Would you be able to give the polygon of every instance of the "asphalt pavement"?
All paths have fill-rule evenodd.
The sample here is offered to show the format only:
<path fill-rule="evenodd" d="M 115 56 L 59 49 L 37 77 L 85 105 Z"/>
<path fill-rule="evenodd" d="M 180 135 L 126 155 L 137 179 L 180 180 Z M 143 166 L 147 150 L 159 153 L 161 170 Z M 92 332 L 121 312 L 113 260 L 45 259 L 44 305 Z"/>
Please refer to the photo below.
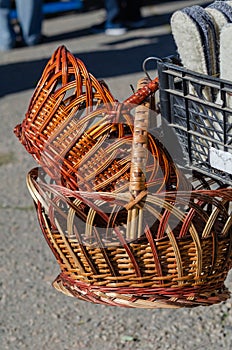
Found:
<path fill-rule="evenodd" d="M 0 235 L 1 239 L 0 258 L 0 300 L 1 310 L 0 349 L 5 350 L 119 350 L 123 349 L 144 350 L 232 350 L 232 299 L 215 306 L 190 309 L 178 309 L 136 310 L 96 305 L 68 297 L 56 291 L 51 284 L 59 272 L 58 266 L 43 237 L 38 224 L 32 201 L 26 186 L 25 179 L 27 172 L 37 164 L 20 144 L 13 133 L 13 129 L 24 117 L 31 95 L 47 61 L 59 45 L 65 45 L 70 51 L 83 60 L 90 72 L 100 79 L 104 79 L 115 97 L 122 101 L 131 94 L 130 84 L 136 86 L 137 80 L 143 76 L 142 67 L 143 60 L 150 56 L 164 57 L 175 53 L 175 46 L 170 30 L 169 22 L 171 14 L 178 8 L 206 2 L 196 1 L 159 2 L 155 1 L 153 5 L 143 6 L 143 14 L 147 21 L 147 28 L 131 31 L 120 37 L 110 37 L 103 34 L 91 34 L 89 27 L 104 18 L 104 9 L 79 13 L 72 13 L 44 19 L 43 31 L 47 38 L 43 44 L 34 47 L 15 49 L 9 52 L 0 53 L 0 177 Z M 232 291 L 232 277 L 230 273 L 225 285 Z M 156 75 L 155 68 L 151 64 L 150 73 Z"/>

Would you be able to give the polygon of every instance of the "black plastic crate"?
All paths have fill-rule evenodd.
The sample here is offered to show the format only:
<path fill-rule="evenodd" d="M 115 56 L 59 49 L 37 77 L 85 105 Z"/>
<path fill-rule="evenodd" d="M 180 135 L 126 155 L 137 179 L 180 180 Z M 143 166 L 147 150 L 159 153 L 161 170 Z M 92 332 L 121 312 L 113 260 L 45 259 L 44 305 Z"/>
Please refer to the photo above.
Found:
<path fill-rule="evenodd" d="M 222 180 L 226 183 L 232 184 L 232 83 L 216 78 L 200 74 L 187 70 L 180 66 L 173 63 L 171 59 L 166 59 L 158 62 L 158 71 L 160 87 L 160 102 L 161 114 L 168 122 L 175 132 L 183 149 L 185 157 L 186 166 L 217 179 Z"/>

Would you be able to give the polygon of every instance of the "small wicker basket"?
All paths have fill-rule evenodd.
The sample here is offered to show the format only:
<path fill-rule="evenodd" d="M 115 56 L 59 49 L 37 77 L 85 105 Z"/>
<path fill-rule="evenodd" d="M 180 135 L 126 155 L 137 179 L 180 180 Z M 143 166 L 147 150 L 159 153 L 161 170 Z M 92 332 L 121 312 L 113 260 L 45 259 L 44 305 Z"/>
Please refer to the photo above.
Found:
<path fill-rule="evenodd" d="M 134 118 L 130 111 L 159 87 L 156 81 L 149 83 L 145 79 L 140 80 L 139 91 L 122 103 L 118 103 L 111 94 L 105 83 L 98 81 L 86 68 L 83 62 L 71 54 L 65 47 L 61 46 L 55 52 L 47 64 L 33 95 L 24 121 L 15 128 L 15 133 L 27 150 L 57 183 L 74 190 L 78 189 L 92 191 L 119 191 L 128 190 L 131 160 L 130 155 L 133 136 Z M 147 164 L 146 174 L 150 179 L 150 184 L 156 177 L 156 190 L 161 190 L 165 187 L 178 187 L 178 171 L 167 153 L 151 135 L 143 135 L 138 131 L 139 142 L 145 144 L 151 156 Z M 145 104 L 137 109 L 137 118 L 141 123 L 141 127 L 148 129 L 148 118 Z M 158 181 L 159 176 L 162 180 Z"/>
<path fill-rule="evenodd" d="M 232 215 L 231 211 L 232 189 L 199 175 L 194 183 L 187 178 L 175 163 L 169 153 L 149 125 L 152 118 L 150 111 L 152 100 L 150 96 L 158 87 L 158 81 L 140 81 L 137 92 L 122 103 L 115 101 L 104 83 L 99 83 L 86 69 L 83 63 L 70 54 L 65 47 L 60 47 L 54 54 L 48 64 L 32 98 L 26 117 L 21 125 L 17 126 L 15 131 L 20 140 L 42 167 L 34 169 L 28 174 L 27 184 L 36 206 L 39 222 L 44 235 L 60 266 L 62 272 L 53 283 L 54 287 L 63 293 L 88 301 L 110 305 L 149 308 L 211 305 L 227 299 L 230 295 L 224 283 L 232 262 Z M 135 106 L 135 113 L 130 112 Z"/>

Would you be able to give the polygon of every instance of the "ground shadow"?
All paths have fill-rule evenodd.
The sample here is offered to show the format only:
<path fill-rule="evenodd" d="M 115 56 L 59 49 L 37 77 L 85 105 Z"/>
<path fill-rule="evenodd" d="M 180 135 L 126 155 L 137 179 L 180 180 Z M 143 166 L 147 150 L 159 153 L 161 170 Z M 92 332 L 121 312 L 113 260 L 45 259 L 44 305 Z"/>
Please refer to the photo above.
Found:
<path fill-rule="evenodd" d="M 142 63 L 147 57 L 154 56 L 162 58 L 170 55 L 175 53 L 175 46 L 171 35 L 164 35 L 156 37 L 145 37 L 149 39 L 150 43 L 148 44 L 136 46 L 119 50 L 105 50 L 93 52 L 77 52 L 73 54 L 83 60 L 90 72 L 97 77 L 105 78 L 129 74 L 137 73 L 142 71 Z"/>
<path fill-rule="evenodd" d="M 38 81 L 45 66 L 47 59 L 38 60 L 26 62 L 21 62 L 10 64 L 0 66 L 0 77 L 1 75 L 0 84 L 0 97 L 5 95 L 22 91 L 30 89 L 34 87 Z"/>
<path fill-rule="evenodd" d="M 165 57 L 175 52 L 175 46 L 172 35 L 147 35 L 144 30 L 144 37 L 148 43 L 140 45 L 136 45 L 137 39 L 141 39 L 141 31 L 139 37 L 134 30 L 134 36 L 119 38 L 117 42 L 113 41 L 108 38 L 102 50 L 87 52 L 73 52 L 76 56 L 83 60 L 90 72 L 98 78 L 104 78 L 140 72 L 142 68 L 142 62 L 149 56 Z M 0 97 L 9 94 L 34 88 L 39 79 L 44 68 L 50 56 L 46 59 L 42 59 L 3 65 L 0 66 Z M 152 22 L 154 27 L 167 24 L 169 16 L 157 16 L 155 21 L 148 17 L 148 25 L 152 27 Z M 52 41 L 62 40 L 65 45 L 65 40 L 73 37 L 78 38 L 73 32 L 55 36 L 48 39 Z M 113 44 L 120 43 L 125 43 L 129 41 L 135 42 L 133 47 L 130 42 L 130 48 L 114 49 Z M 84 34 L 87 29 L 83 29 L 80 33 Z"/>
<path fill-rule="evenodd" d="M 79 30 L 69 31 L 71 32 L 62 33 L 62 32 L 55 35 L 50 35 L 46 38 L 46 42 L 65 41 L 65 40 L 76 39 L 93 34 L 90 27 L 96 23 L 93 23 L 91 24 L 86 25 L 86 27 Z M 146 22 L 144 28 L 148 28 L 157 27 L 166 24 L 170 22 L 171 13 L 166 13 L 164 14 L 154 15 L 146 17 Z"/>

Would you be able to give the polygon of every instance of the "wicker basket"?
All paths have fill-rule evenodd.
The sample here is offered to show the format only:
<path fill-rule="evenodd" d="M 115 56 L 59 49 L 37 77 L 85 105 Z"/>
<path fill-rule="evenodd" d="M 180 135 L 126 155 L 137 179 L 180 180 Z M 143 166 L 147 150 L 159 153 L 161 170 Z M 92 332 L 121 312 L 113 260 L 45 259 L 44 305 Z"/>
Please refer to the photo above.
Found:
<path fill-rule="evenodd" d="M 168 153 L 155 136 L 146 131 L 151 129 L 151 122 L 149 126 L 149 115 L 152 104 L 152 97 L 147 97 L 158 89 L 157 79 L 150 82 L 146 79 L 142 79 L 138 84 L 138 91 L 122 103 L 117 102 L 111 94 L 105 83 L 98 81 L 92 74 L 88 72 L 83 62 L 71 54 L 63 45 L 57 49 L 46 66 L 32 98 L 25 118 L 22 123 L 14 129 L 21 142 L 43 168 L 56 183 L 74 190 L 121 192 L 128 191 L 131 163 L 131 153 L 134 131 L 134 116 L 131 111 L 135 109 L 135 116 L 140 124 L 137 132 L 139 143 L 147 148 L 146 173 L 149 185 L 155 192 L 167 189 L 185 188 L 186 184 L 177 167 Z"/>
<path fill-rule="evenodd" d="M 54 287 L 64 293 L 84 300 L 111 305 L 148 308 L 211 305 L 227 299 L 230 294 L 223 284 L 232 263 L 231 245 L 232 241 L 232 216 L 231 211 L 232 189 L 200 176 L 195 183 L 191 183 L 175 163 L 155 132 L 149 124 L 151 120 L 150 109 L 152 102 L 150 96 L 158 87 L 158 81 L 140 81 L 137 92 L 121 104 L 115 101 L 105 84 L 98 82 L 86 69 L 82 62 L 70 54 L 65 47 L 61 47 L 54 54 L 47 66 L 34 94 L 26 117 L 21 125 L 17 126 L 15 131 L 20 140 L 43 168 L 33 169 L 28 175 L 27 184 L 36 205 L 40 225 L 44 235 L 60 266 L 61 273 L 54 282 Z"/>
<path fill-rule="evenodd" d="M 56 50 L 46 66 L 32 98 L 24 121 L 15 128 L 15 132 L 27 150 L 56 182 L 72 189 L 77 189 L 77 183 L 80 190 L 121 190 L 128 183 L 130 172 L 130 159 L 127 151 L 131 149 L 133 130 L 133 117 L 130 113 L 130 109 L 134 106 L 133 100 L 129 99 L 123 104 L 118 103 L 111 94 L 105 83 L 98 81 L 92 74 L 88 72 L 83 62 L 71 54 L 65 47 L 61 46 Z M 164 161 L 158 160 L 167 168 L 163 171 L 170 174 L 166 155 L 157 154 L 156 146 L 150 137 L 148 141 L 154 157 L 164 157 Z M 144 95 L 136 94 L 136 102 L 144 99 Z"/>
<path fill-rule="evenodd" d="M 200 185 L 198 189 L 190 192 L 181 192 L 177 196 L 176 192 L 153 194 L 146 192 L 146 201 L 142 203 L 142 219 L 139 225 L 140 217 L 131 218 L 131 207 L 141 209 L 140 202 L 144 198 L 145 192 L 134 200 L 129 193 L 115 194 L 108 192 L 102 193 L 73 191 L 53 183 L 41 169 L 36 168 L 28 174 L 27 183 L 36 205 L 39 220 L 43 233 L 61 268 L 61 273 L 54 282 L 54 287 L 64 293 L 92 302 L 129 307 L 155 308 L 160 307 L 192 307 L 200 305 L 211 305 L 227 299 L 230 295 L 223 283 L 232 264 L 232 218 L 229 206 L 232 196 L 232 189 L 220 187 L 214 190 L 202 190 Z M 128 238 L 128 226 L 132 226 L 137 238 Z M 215 188 L 215 184 L 204 179 L 204 185 Z M 126 216 L 127 224 L 120 225 L 121 216 Z"/>
<path fill-rule="evenodd" d="M 64 176 L 67 180 L 65 184 L 75 189 L 77 185 L 77 179 L 73 174 L 76 169 L 76 163 L 92 148 L 95 143 L 95 135 L 85 133 L 86 129 L 97 116 L 101 115 L 103 120 L 105 114 L 108 110 L 112 110 L 112 106 L 116 102 L 109 90 L 103 82 L 100 82 L 88 72 L 82 61 L 76 58 L 62 45 L 54 53 L 45 68 L 32 97 L 25 118 L 22 123 L 15 127 L 15 133 L 27 150 L 49 174 L 59 182 L 61 182 L 60 175 Z M 109 122 L 105 131 L 105 124 L 100 131 L 102 135 L 109 130 Z"/>

